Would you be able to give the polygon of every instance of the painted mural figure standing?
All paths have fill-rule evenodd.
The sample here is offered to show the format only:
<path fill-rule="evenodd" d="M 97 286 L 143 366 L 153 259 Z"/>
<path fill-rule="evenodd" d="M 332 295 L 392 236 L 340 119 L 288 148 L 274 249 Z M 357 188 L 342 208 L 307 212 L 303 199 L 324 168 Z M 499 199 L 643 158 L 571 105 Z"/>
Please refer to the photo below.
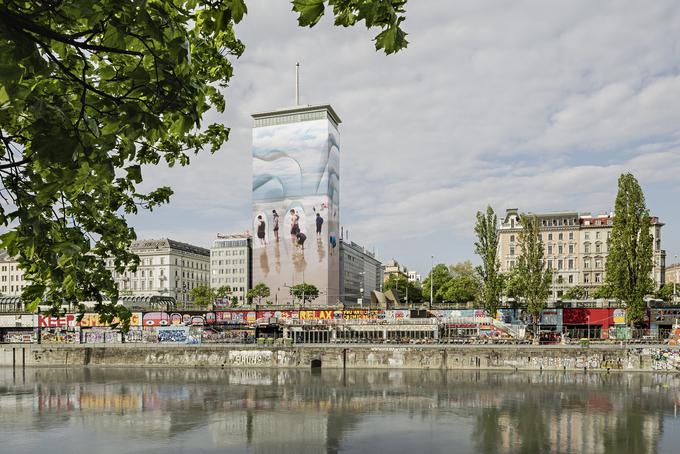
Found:
<path fill-rule="evenodd" d="M 279 242 L 279 216 L 276 210 L 274 209 L 272 210 L 273 224 L 273 228 L 275 240 L 277 242 Z"/>
<path fill-rule="evenodd" d="M 258 215 L 257 218 L 257 237 L 259 238 L 261 246 L 262 245 L 266 245 L 266 224 L 263 218 L 262 219 L 262 215 Z"/>

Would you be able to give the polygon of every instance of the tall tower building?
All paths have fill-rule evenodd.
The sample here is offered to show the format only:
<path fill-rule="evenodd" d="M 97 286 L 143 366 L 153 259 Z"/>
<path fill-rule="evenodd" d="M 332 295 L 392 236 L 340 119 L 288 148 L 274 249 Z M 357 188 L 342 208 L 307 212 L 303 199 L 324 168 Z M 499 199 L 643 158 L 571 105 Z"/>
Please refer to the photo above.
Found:
<path fill-rule="evenodd" d="M 253 244 L 253 285 L 263 282 L 271 289 L 271 303 L 282 305 L 296 303 L 290 293 L 290 287 L 304 282 L 316 286 L 320 292 L 319 298 L 312 304 L 324 305 L 337 304 L 340 298 L 339 283 L 339 141 L 338 126 L 341 120 L 330 105 L 310 105 L 254 114 L 252 155 L 253 159 L 252 212 Z"/>

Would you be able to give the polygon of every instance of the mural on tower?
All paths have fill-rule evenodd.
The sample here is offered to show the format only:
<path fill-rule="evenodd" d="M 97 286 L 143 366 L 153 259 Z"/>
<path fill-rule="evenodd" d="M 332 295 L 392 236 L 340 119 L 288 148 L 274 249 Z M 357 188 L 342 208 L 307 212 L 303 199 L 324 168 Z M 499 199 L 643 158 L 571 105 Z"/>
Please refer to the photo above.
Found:
<path fill-rule="evenodd" d="M 339 136 L 336 126 L 326 118 L 285 124 L 257 127 L 253 128 L 253 184 L 252 188 L 253 208 L 252 218 L 253 240 L 253 286 L 262 281 L 271 288 L 271 303 L 285 304 L 293 302 L 288 287 L 304 282 L 315 285 L 320 290 L 319 303 L 330 304 L 336 303 L 339 297 Z"/>

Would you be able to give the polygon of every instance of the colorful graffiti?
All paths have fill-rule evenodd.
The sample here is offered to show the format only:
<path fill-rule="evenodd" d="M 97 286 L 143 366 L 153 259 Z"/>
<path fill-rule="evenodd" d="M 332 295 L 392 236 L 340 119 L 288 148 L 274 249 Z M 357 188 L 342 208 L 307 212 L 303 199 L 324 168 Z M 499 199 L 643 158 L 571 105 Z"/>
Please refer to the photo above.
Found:
<path fill-rule="evenodd" d="M 58 317 L 50 316 L 38 315 L 38 326 L 42 328 L 64 328 L 80 326 L 81 327 L 103 327 L 120 324 L 120 322 L 116 317 L 111 324 L 101 322 L 98 314 L 86 313 L 79 322 L 78 320 L 79 314 L 66 314 Z M 130 326 L 140 326 L 142 317 L 140 313 L 132 313 L 130 321 Z"/>

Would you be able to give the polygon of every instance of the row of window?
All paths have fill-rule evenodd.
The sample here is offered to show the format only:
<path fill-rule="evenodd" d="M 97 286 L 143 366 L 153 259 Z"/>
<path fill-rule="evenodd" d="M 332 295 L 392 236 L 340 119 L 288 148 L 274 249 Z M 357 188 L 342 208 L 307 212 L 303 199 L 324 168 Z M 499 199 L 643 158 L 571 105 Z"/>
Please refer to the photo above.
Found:
<path fill-rule="evenodd" d="M 244 256 L 245 254 L 245 250 L 242 249 L 238 250 L 214 250 L 210 252 L 213 257 L 218 256 Z"/>
<path fill-rule="evenodd" d="M 244 274 L 245 270 L 244 268 L 225 268 L 227 269 L 222 269 L 216 270 L 218 269 L 213 269 L 212 272 L 213 275 L 220 274 Z"/>
<path fill-rule="evenodd" d="M 209 265 L 207 263 L 190 260 L 186 260 L 182 259 L 181 261 L 177 258 L 175 258 L 175 265 L 184 267 L 192 268 L 200 270 L 207 270 Z M 166 263 L 166 257 L 140 257 L 140 266 L 165 265 Z M 114 259 L 106 259 L 105 262 L 106 266 L 110 267 L 114 267 Z"/>
<path fill-rule="evenodd" d="M 558 259 L 559 260 L 547 259 L 547 268 L 552 271 L 553 267 L 553 264 L 556 264 L 558 270 L 564 269 L 565 262 L 568 270 L 574 270 L 575 260 L 571 259 L 566 260 Z M 594 263 L 594 269 L 602 269 L 604 261 L 602 258 L 597 258 L 593 261 Z M 591 269 L 591 259 L 586 257 L 583 261 L 583 265 L 584 269 Z"/>
<path fill-rule="evenodd" d="M 560 232 L 557 236 L 557 241 L 564 241 L 564 233 Z M 574 240 L 574 232 L 568 232 L 568 239 L 572 241 Z M 584 240 L 590 240 L 590 232 L 584 232 Z M 547 233 L 547 241 L 553 241 L 553 233 Z M 601 232 L 597 231 L 595 234 L 595 239 L 601 239 Z M 510 235 L 510 243 L 514 243 L 516 238 L 515 239 L 515 235 Z M 607 232 L 607 240 L 610 236 L 610 232 Z"/>
<path fill-rule="evenodd" d="M 228 284 L 237 283 L 245 283 L 245 279 L 244 277 L 236 278 L 217 278 L 213 277 L 212 279 L 212 283 L 215 284 L 220 284 L 224 283 Z"/>
<path fill-rule="evenodd" d="M 234 259 L 233 261 L 231 260 L 212 260 L 211 263 L 214 266 L 220 265 L 224 265 L 239 264 L 243 264 L 245 263 L 245 259 Z"/>
<path fill-rule="evenodd" d="M 10 281 L 23 281 L 23 275 L 10 275 Z M 3 275 L 1 278 L 2 283 L 3 282 L 7 282 L 7 275 Z"/>
<path fill-rule="evenodd" d="M 558 256 L 564 254 L 565 250 L 564 245 L 558 245 L 556 248 L 552 245 L 547 245 L 547 255 L 552 255 L 556 249 Z M 602 253 L 603 251 L 602 243 L 595 243 L 595 253 Z M 573 244 L 569 244 L 566 249 L 568 254 L 574 254 L 575 248 Z M 584 253 L 591 253 L 591 247 L 590 243 L 584 243 Z M 509 250 L 509 255 L 515 255 L 516 251 L 515 245 L 511 244 Z"/>
<path fill-rule="evenodd" d="M 9 270 L 11 271 L 15 271 L 15 269 L 19 270 L 19 267 L 14 265 L 9 265 Z M 8 270 L 8 266 L 7 265 L 3 265 L 1 268 L 2 271 L 5 272 Z"/>
<path fill-rule="evenodd" d="M 22 290 L 27 284 L 23 285 L 11 285 L 9 286 L 10 292 L 18 292 Z M 5 293 L 8 291 L 8 286 L 6 285 L 4 285 L 0 287 L 2 292 Z"/>

